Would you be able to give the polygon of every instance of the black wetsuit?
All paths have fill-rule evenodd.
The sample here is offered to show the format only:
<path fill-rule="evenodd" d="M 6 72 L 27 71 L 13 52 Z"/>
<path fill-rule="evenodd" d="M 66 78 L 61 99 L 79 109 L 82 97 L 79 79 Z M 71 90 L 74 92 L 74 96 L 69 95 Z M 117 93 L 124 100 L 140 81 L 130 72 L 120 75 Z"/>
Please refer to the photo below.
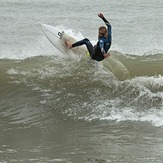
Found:
<path fill-rule="evenodd" d="M 107 53 L 111 46 L 112 39 L 112 35 L 111 26 L 109 22 L 104 18 L 101 19 L 105 22 L 105 23 L 107 26 L 108 34 L 107 38 L 103 36 L 98 38 L 98 40 L 97 44 L 93 47 L 93 46 L 89 40 L 89 39 L 86 38 L 77 42 L 73 44 L 72 43 L 72 47 L 80 46 L 85 44 L 87 48 L 92 59 L 96 60 L 97 61 L 102 61 L 104 58 L 104 54 Z"/>

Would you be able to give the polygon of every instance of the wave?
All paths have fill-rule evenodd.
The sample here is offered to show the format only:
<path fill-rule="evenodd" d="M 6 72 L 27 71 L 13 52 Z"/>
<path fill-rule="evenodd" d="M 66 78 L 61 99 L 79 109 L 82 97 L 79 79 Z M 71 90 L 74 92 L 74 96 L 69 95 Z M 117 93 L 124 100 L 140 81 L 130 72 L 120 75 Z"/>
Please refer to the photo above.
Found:
<path fill-rule="evenodd" d="M 125 66 L 129 73 L 130 78 L 133 78 L 139 76 L 156 76 L 161 75 L 162 77 L 163 73 L 162 69 L 163 67 L 163 55 L 162 53 L 149 55 L 145 55 L 141 56 L 137 55 L 124 54 L 120 52 L 116 51 L 110 51 L 112 57 L 113 55 L 114 59 L 115 59 Z M 14 63 L 14 61 L 21 62 L 21 60 L 25 61 L 31 58 L 37 58 L 44 57 L 44 58 L 53 56 L 58 57 L 63 60 L 69 56 L 65 56 L 58 51 L 54 50 L 56 51 L 52 51 L 47 54 L 48 53 L 43 53 L 39 54 L 37 51 L 37 55 L 29 55 L 29 51 L 26 51 L 25 55 L 24 57 L 12 58 L 4 58 L 0 59 L 0 62 L 2 62 L 5 60 L 11 61 L 11 65 L 13 60 Z M 74 56 L 73 59 L 81 60 L 81 56 L 74 54 L 75 55 L 71 55 L 71 57 Z M 115 67 L 117 66 L 112 65 Z M 109 62 L 108 64 L 110 64 Z M 113 63 L 114 65 L 114 62 Z M 2 68 L 3 70 L 3 67 Z"/>
<path fill-rule="evenodd" d="M 114 54 L 118 59 L 120 61 L 124 64 L 129 71 L 131 79 L 132 78 L 138 76 L 154 76 L 163 75 L 163 70 L 162 72 L 163 66 L 163 55 L 161 52 L 160 54 L 146 55 L 141 56 L 135 55 L 123 54 L 119 52 L 113 52 L 113 56 Z"/>
<path fill-rule="evenodd" d="M 98 65 L 74 55 L 70 55 L 65 57 L 51 56 L 38 56 L 21 60 L 0 59 L 1 69 L 1 89 L 4 92 L 9 92 L 13 89 L 6 87 L 7 83 L 14 88 L 16 87 L 14 98 L 15 96 L 20 97 L 19 92 L 22 90 L 26 91 L 28 87 L 32 96 L 34 92 L 41 92 L 35 96 L 40 96 L 39 101 L 39 105 L 47 105 L 67 117 L 71 117 L 75 119 L 94 120 L 107 120 L 124 121 L 128 120 L 135 121 L 145 121 L 150 122 L 156 126 L 163 126 L 163 75 L 162 68 L 163 58 L 161 54 L 150 56 L 142 56 L 142 57 L 127 55 L 114 51 L 110 54 L 115 55 L 116 58 L 126 66 L 130 73 L 130 78 L 123 81 L 118 80 L 111 71 L 106 71 L 102 65 Z M 8 93 L 1 93 L 0 98 L 3 99 L 9 100 L 5 95 Z"/>

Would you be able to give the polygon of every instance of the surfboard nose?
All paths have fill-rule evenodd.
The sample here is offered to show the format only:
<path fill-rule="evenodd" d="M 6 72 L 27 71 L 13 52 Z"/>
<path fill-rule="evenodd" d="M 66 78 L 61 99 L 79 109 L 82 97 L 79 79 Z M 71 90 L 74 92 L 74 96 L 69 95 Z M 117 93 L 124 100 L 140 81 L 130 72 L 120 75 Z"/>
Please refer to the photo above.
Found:
<path fill-rule="evenodd" d="M 46 31 L 47 30 L 46 25 L 47 24 L 42 24 L 40 25 L 43 31 Z"/>

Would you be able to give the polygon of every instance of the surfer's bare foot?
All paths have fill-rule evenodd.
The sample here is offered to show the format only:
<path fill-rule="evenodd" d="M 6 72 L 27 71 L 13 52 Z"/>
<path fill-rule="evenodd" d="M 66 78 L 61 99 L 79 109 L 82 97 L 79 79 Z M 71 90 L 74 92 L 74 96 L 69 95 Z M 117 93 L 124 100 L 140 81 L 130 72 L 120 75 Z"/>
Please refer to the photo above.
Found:
<path fill-rule="evenodd" d="M 68 49 L 71 49 L 72 47 L 72 43 L 68 40 L 65 42 Z"/>

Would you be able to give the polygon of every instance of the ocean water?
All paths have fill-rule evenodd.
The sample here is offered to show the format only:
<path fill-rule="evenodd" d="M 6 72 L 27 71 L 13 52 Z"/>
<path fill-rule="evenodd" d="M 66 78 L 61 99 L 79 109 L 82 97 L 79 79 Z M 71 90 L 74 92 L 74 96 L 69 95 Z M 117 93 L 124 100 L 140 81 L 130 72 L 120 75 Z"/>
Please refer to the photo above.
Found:
<path fill-rule="evenodd" d="M 47 163 L 51 162 L 60 163 L 154 163 L 163 163 L 163 20 L 163 1 L 159 0 L 152 1 L 138 0 L 126 0 L 102 1 L 70 0 L 66 1 L 60 0 L 0 0 L 0 95 L 0 163 Z M 101 11 L 112 25 L 113 33 L 113 41 L 110 53 L 114 56 L 126 67 L 130 74 L 129 78 L 125 80 L 120 80 L 116 78 L 114 74 L 107 70 L 101 65 L 97 66 L 87 60 L 76 54 L 64 55 L 54 48 L 45 37 L 41 30 L 40 24 L 47 24 L 59 27 L 64 30 L 68 31 L 77 38 L 86 37 L 95 43 L 97 39 L 98 26 L 104 25 L 97 15 Z"/>

